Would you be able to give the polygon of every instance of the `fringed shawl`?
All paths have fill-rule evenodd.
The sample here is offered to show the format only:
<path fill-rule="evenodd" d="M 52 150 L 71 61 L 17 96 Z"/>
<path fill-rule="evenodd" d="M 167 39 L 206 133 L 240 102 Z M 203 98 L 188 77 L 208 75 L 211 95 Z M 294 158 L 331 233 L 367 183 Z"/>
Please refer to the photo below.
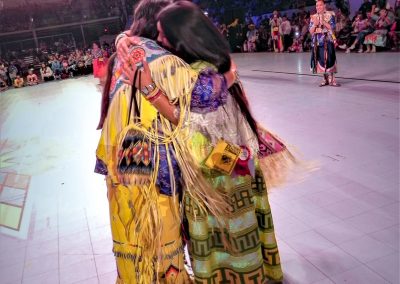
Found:
<path fill-rule="evenodd" d="M 132 234 L 142 241 L 141 259 L 135 259 L 137 267 L 147 267 L 141 274 L 137 280 L 138 283 L 153 283 L 158 258 L 160 257 L 160 237 L 162 225 L 162 221 L 157 211 L 157 193 L 156 182 L 159 163 L 158 149 L 161 143 L 167 148 L 167 158 L 170 169 L 172 183 L 175 185 L 170 153 L 172 148 L 182 174 L 182 180 L 185 194 L 189 195 L 195 206 L 199 208 L 198 214 L 204 215 L 208 212 L 216 217 L 221 227 L 225 225 L 223 219 L 229 211 L 224 195 L 213 188 L 204 177 L 198 164 L 192 155 L 187 143 L 190 132 L 187 119 L 190 113 L 191 92 L 199 74 L 182 60 L 161 48 L 153 41 L 146 39 L 142 39 L 140 44 L 133 46 L 130 51 L 130 56 L 134 59 L 138 52 L 145 51 L 147 61 L 152 74 L 153 80 L 168 98 L 170 102 L 179 106 L 180 110 L 179 122 L 177 126 L 172 125 L 167 119 L 160 115 L 152 105 L 142 98 L 140 92 L 136 92 L 136 100 L 139 106 L 140 113 L 136 113 L 134 106 L 128 122 L 132 87 L 124 83 L 121 64 L 116 58 L 110 90 L 110 101 L 108 113 L 104 123 L 96 154 L 98 159 L 106 165 L 109 176 L 114 184 L 119 184 L 116 172 L 117 150 L 126 133 L 131 129 L 139 132 L 154 145 L 154 167 L 150 183 L 126 185 L 127 190 L 135 190 L 139 187 L 143 197 L 140 202 L 141 211 L 137 213 L 133 222 L 142 229 L 138 232 L 131 232 L 126 228 L 126 234 Z"/>

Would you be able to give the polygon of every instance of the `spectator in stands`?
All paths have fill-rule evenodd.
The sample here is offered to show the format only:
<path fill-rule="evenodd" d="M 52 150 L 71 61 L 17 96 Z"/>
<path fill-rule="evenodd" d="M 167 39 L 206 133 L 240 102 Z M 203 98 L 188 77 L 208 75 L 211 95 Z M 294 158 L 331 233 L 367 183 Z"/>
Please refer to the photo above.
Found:
<path fill-rule="evenodd" d="M 339 9 L 336 14 L 336 29 L 335 27 L 336 34 L 340 32 L 344 27 L 346 27 L 350 21 L 348 15 L 346 15 Z"/>
<path fill-rule="evenodd" d="M 367 18 L 367 13 L 370 12 L 371 12 L 372 8 L 372 3 L 368 0 L 364 0 L 363 4 L 360 7 L 358 11 L 361 12 L 364 18 Z"/>
<path fill-rule="evenodd" d="M 228 30 L 226 24 L 222 24 L 221 26 L 220 24 L 219 30 L 226 40 L 227 38 L 228 40 Z"/>
<path fill-rule="evenodd" d="M 241 50 L 241 34 L 242 32 L 238 17 L 232 23 L 228 25 L 229 42 L 231 50 L 231 52 L 236 52 Z"/>
<path fill-rule="evenodd" d="M 366 53 L 370 52 L 374 53 L 376 52 L 376 48 L 377 46 L 382 47 L 386 47 L 387 35 L 389 27 L 393 24 L 392 20 L 388 16 L 388 11 L 385 9 L 381 9 L 379 12 L 379 17 L 375 24 L 375 31 L 372 33 L 366 36 L 365 39 L 364 43 L 367 47 Z"/>
<path fill-rule="evenodd" d="M 69 76 L 72 77 L 76 76 L 77 68 L 76 64 L 77 64 L 76 58 L 76 54 L 74 53 L 70 53 L 68 60 L 68 66 Z"/>
<path fill-rule="evenodd" d="M 380 12 L 380 10 L 385 9 L 386 9 L 387 1 L 388 0 L 372 0 L 372 4 L 371 13 L 374 14 Z"/>
<path fill-rule="evenodd" d="M 297 39 L 294 39 L 292 45 L 288 48 L 288 52 L 301 52 L 302 50 L 302 46 L 301 42 L 299 38 L 295 38 Z"/>
<path fill-rule="evenodd" d="M 62 64 L 61 79 L 66 79 L 70 77 L 70 74 L 68 61 L 66 57 L 62 57 Z"/>
<path fill-rule="evenodd" d="M 303 51 L 306 50 L 310 50 L 311 46 L 311 35 L 309 31 L 309 27 L 310 19 L 309 17 L 302 19 L 301 31 L 300 36 L 300 42 L 302 43 L 302 47 Z"/>
<path fill-rule="evenodd" d="M 399 44 L 400 24 L 400 0 L 396 0 L 394 11 L 394 21 L 390 29 L 389 34 L 390 43 L 393 51 L 399 48 Z"/>
<path fill-rule="evenodd" d="M 54 77 L 53 72 L 49 66 L 44 63 L 43 62 L 40 71 L 41 76 L 43 81 L 53 81 L 54 79 Z"/>
<path fill-rule="evenodd" d="M 93 71 L 92 56 L 90 52 L 91 51 L 86 51 L 84 58 L 85 66 L 86 73 L 85 74 L 87 75 L 93 73 Z"/>
<path fill-rule="evenodd" d="M 0 66 L 0 79 L 2 79 L 5 83 L 6 81 L 7 85 L 11 85 L 12 84 L 12 80 L 10 83 L 8 68 L 6 64 L 5 63 L 1 63 Z"/>
<path fill-rule="evenodd" d="M 351 47 L 353 42 L 355 42 L 357 35 L 367 27 L 366 22 L 363 18 L 363 16 L 362 12 L 358 12 L 352 24 L 351 25 L 346 25 L 337 35 L 337 39 L 339 46 L 340 49 L 346 49 L 346 53 L 350 52 L 349 46 L 350 47 Z M 361 53 L 362 51 L 362 44 L 361 46 Z"/>
<path fill-rule="evenodd" d="M 267 29 L 266 29 L 265 25 L 261 24 L 259 28 L 258 33 L 259 34 L 257 43 L 256 43 L 258 52 L 259 51 L 267 51 L 268 49 L 268 44 L 269 34 Z"/>
<path fill-rule="evenodd" d="M 8 86 L 5 80 L 2 80 L 4 79 L 0 77 L 0 92 L 6 91 L 8 88 Z"/>
<path fill-rule="evenodd" d="M 367 19 L 364 19 L 362 25 L 364 28 L 358 32 L 357 36 L 355 40 L 351 46 L 347 48 L 346 53 L 348 53 L 352 50 L 359 44 L 359 48 L 358 52 L 361 53 L 363 52 L 363 47 L 364 41 L 366 36 L 370 34 L 374 31 L 375 22 L 372 17 L 371 12 L 367 12 Z M 358 27 L 361 27 L 360 23 Z"/>
<path fill-rule="evenodd" d="M 19 75 L 17 75 L 16 79 L 14 81 L 13 85 L 15 88 L 19 88 L 24 87 L 24 83 L 25 83 L 23 78 Z"/>
<path fill-rule="evenodd" d="M 86 74 L 85 61 L 82 55 L 81 58 L 80 56 L 78 60 L 77 58 L 76 69 L 76 74 L 77 76 L 81 76 Z"/>
<path fill-rule="evenodd" d="M 62 67 L 60 62 L 57 57 L 58 56 L 52 55 L 50 55 L 50 59 L 49 62 L 52 72 L 53 70 L 54 78 L 57 80 L 61 79 L 61 75 Z"/>
<path fill-rule="evenodd" d="M 33 73 L 33 69 L 29 69 L 27 77 L 27 85 L 29 86 L 33 86 L 39 84 L 39 81 L 37 75 Z"/>
<path fill-rule="evenodd" d="M 282 18 L 281 29 L 283 37 L 283 50 L 286 51 L 287 51 L 290 46 L 292 45 L 293 39 L 291 35 L 292 31 L 292 29 L 291 24 L 286 15 L 285 14 Z"/>

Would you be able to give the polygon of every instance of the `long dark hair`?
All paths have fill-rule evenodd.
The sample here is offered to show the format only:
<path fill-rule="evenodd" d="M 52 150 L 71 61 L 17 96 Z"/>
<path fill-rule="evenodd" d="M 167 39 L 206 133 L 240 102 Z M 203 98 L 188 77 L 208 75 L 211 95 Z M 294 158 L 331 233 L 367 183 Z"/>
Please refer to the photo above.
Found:
<path fill-rule="evenodd" d="M 133 17 L 133 23 L 130 29 L 130 34 L 133 36 L 138 36 L 147 38 L 152 40 L 156 40 L 158 35 L 157 28 L 157 14 L 164 8 L 171 3 L 171 0 L 141 0 L 137 5 L 134 10 Z M 116 55 L 115 53 L 109 58 L 108 65 L 107 75 L 102 95 L 101 110 L 101 115 L 99 123 L 96 129 L 101 129 L 107 116 L 109 105 L 109 95 L 113 70 Z M 132 92 L 137 91 L 133 85 Z"/>
<path fill-rule="evenodd" d="M 229 51 L 229 45 L 225 39 L 212 23 L 196 5 L 188 1 L 179 1 L 170 5 L 161 11 L 158 18 L 166 38 L 173 48 L 173 52 L 190 64 L 200 60 L 210 63 L 217 67 L 219 73 L 224 73 L 230 70 L 231 62 Z M 239 106 L 241 111 L 247 120 L 255 135 L 258 135 L 257 124 L 250 111 L 249 105 L 243 89 L 240 83 L 235 83 L 229 90 L 231 94 Z"/>

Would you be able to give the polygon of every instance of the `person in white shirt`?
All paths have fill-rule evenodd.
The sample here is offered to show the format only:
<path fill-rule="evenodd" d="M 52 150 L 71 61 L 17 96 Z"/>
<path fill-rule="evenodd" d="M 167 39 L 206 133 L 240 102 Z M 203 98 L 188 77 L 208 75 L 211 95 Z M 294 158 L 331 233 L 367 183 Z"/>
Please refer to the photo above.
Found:
<path fill-rule="evenodd" d="M 54 77 L 53 72 L 49 66 L 48 66 L 44 63 L 43 62 L 40 71 L 41 76 L 43 81 L 50 81 L 54 80 Z"/>
<path fill-rule="evenodd" d="M 291 24 L 287 17 L 287 16 L 284 15 L 282 18 L 281 29 L 283 37 L 283 43 L 284 51 L 287 51 L 288 49 L 292 44 L 293 40 L 291 36 L 291 31 L 292 29 Z"/>

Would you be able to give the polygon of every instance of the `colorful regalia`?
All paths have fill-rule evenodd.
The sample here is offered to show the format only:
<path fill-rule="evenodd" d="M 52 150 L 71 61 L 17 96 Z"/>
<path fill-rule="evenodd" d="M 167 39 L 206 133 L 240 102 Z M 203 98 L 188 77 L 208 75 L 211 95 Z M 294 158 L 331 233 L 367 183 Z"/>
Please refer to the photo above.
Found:
<path fill-rule="evenodd" d="M 368 45 L 370 44 L 379 47 L 386 47 L 387 41 L 387 37 L 390 24 L 393 21 L 389 20 L 388 20 L 387 16 L 383 16 L 385 17 L 380 17 L 376 20 L 374 33 L 373 32 L 365 37 L 364 44 Z M 373 18 L 377 18 L 377 16 L 373 16 Z"/>
<path fill-rule="evenodd" d="M 167 95 L 169 100 L 180 108 L 180 118 L 178 126 L 174 126 L 166 119 L 158 114 L 155 108 L 138 93 L 132 95 L 132 87 L 123 82 L 122 65 L 116 58 L 111 83 L 108 112 L 105 120 L 96 154 L 97 160 L 95 172 L 106 175 L 110 211 L 110 219 L 113 241 L 113 250 L 117 263 L 118 276 L 117 283 L 131 284 L 140 283 L 144 284 L 157 282 L 168 283 L 185 283 L 189 281 L 184 267 L 183 254 L 183 239 L 181 233 L 182 222 L 180 204 L 184 188 L 184 194 L 190 196 L 204 213 L 207 209 L 220 216 L 227 212 L 223 196 L 210 188 L 186 145 L 188 137 L 188 124 L 183 120 L 189 116 L 191 92 L 198 75 L 185 62 L 161 48 L 153 41 L 143 39 L 140 45 L 131 47 L 130 60 L 136 62 L 146 56 L 155 84 Z M 120 183 L 118 177 L 121 157 L 125 159 L 134 173 L 127 184 Z M 127 141 L 126 136 L 136 133 L 132 138 L 135 143 L 132 148 L 139 147 L 138 151 L 131 152 L 125 157 L 120 151 L 122 142 Z M 150 167 L 147 161 L 150 155 Z"/>
<path fill-rule="evenodd" d="M 190 253 L 196 283 L 265 283 L 266 279 L 275 280 L 282 280 L 283 275 L 281 269 L 280 260 L 265 180 L 261 168 L 259 157 L 261 149 L 258 137 L 253 132 L 235 100 L 227 90 L 224 76 L 217 74 L 213 67 L 204 62 L 197 62 L 191 66 L 201 73 L 192 94 L 190 121 L 190 148 L 198 163 L 202 166 L 204 175 L 215 190 L 222 191 L 228 196 L 230 215 L 224 219 L 227 226 L 223 230 L 229 239 L 229 248 L 224 247 L 221 234 L 221 230 L 217 225 L 217 221 L 212 214 L 195 216 L 197 209 L 188 195 L 184 200 L 185 216 L 188 221 L 190 245 Z M 221 139 L 241 148 L 242 152 L 231 174 L 211 169 L 205 163 L 213 152 L 214 147 L 220 143 Z"/>
<path fill-rule="evenodd" d="M 335 16 L 334 12 L 326 11 L 322 15 L 316 14 L 312 15 L 310 21 L 310 30 L 317 18 L 320 17 L 320 20 L 329 23 L 331 27 L 331 30 L 326 29 L 326 27 L 317 27 L 312 37 L 312 45 L 311 66 L 313 73 L 324 74 L 332 74 L 337 72 L 336 58 L 335 47 L 335 43 L 336 39 L 333 30 L 335 30 Z"/>
<path fill-rule="evenodd" d="M 93 62 L 93 73 L 95 78 L 101 78 L 104 76 L 105 76 L 107 68 L 107 53 L 101 49 L 99 48 L 95 50 L 95 49 L 92 50 Z"/>
<path fill-rule="evenodd" d="M 273 47 L 275 52 L 282 52 L 283 50 L 282 32 L 281 28 L 282 20 L 280 17 L 275 18 L 275 17 L 270 20 L 271 32 L 271 34 L 273 42 Z"/>
<path fill-rule="evenodd" d="M 282 154 L 284 146 L 267 136 L 262 128 L 259 136 L 267 139 L 262 143 L 253 132 L 235 101 L 228 91 L 224 77 L 216 72 L 214 68 L 205 62 L 197 62 L 190 66 L 177 57 L 160 48 L 154 41 L 143 39 L 140 44 L 131 48 L 130 58 L 135 62 L 145 54 L 154 82 L 180 110 L 180 119 L 176 127 L 158 113 L 150 103 L 143 99 L 138 91 L 132 98 L 131 87 L 123 82 L 121 64 L 116 61 L 111 82 L 108 114 L 104 124 L 97 152 L 96 172 L 106 175 L 110 208 L 110 219 L 118 272 L 117 283 L 190 283 L 184 267 L 183 256 L 184 240 L 188 241 L 196 283 L 259 283 L 263 283 L 268 279 L 279 280 L 283 277 L 264 177 L 261 169 L 269 162 L 275 163 L 270 154 L 277 150 Z M 240 148 L 236 163 L 228 174 L 207 165 L 209 160 L 230 163 L 231 157 L 214 151 L 218 145 L 225 145 L 222 150 Z M 135 174 L 126 185 L 119 183 L 117 173 L 121 157 L 134 165 Z M 119 151 L 129 133 L 137 133 L 130 157 Z M 140 152 L 148 155 L 136 155 Z M 140 149 L 134 150 L 137 145 Z"/>

